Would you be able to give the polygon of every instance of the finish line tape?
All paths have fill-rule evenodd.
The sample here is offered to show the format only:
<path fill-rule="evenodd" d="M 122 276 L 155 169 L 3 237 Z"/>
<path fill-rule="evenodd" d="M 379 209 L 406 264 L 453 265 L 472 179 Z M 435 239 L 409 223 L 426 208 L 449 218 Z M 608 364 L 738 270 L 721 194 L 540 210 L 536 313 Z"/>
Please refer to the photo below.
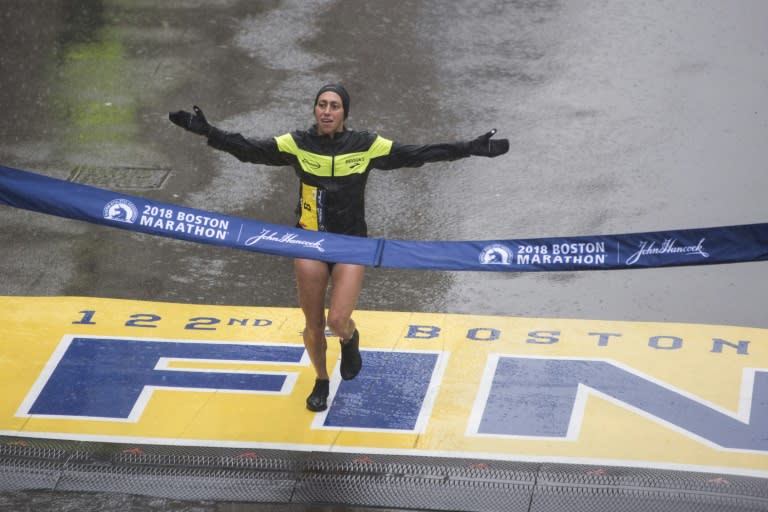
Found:
<path fill-rule="evenodd" d="M 0 165 L 0 203 L 37 212 L 164 237 L 277 255 L 378 267 L 435 270 L 525 272 L 603 270 L 720 264 L 768 260 L 768 223 L 624 234 L 546 238 L 468 241 L 417 241 L 364 238 L 304 230 L 170 204 L 67 181 Z"/>

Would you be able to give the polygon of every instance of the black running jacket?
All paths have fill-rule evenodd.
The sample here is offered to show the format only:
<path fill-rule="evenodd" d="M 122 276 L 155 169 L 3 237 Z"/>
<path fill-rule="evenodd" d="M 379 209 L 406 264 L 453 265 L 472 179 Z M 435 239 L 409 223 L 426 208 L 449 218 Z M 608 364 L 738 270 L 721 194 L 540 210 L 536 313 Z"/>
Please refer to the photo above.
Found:
<path fill-rule="evenodd" d="M 208 143 L 211 147 L 228 152 L 241 161 L 274 166 L 292 166 L 300 180 L 297 226 L 307 229 L 367 237 L 364 204 L 364 192 L 369 170 L 374 169 L 388 170 L 405 167 L 419 167 L 428 162 L 449 161 L 469 156 L 469 144 L 464 142 L 422 145 L 408 145 L 397 143 L 370 132 L 347 129 L 332 138 L 318 134 L 315 125 L 308 130 L 298 130 L 268 139 L 255 139 L 213 128 L 208 137 Z"/>

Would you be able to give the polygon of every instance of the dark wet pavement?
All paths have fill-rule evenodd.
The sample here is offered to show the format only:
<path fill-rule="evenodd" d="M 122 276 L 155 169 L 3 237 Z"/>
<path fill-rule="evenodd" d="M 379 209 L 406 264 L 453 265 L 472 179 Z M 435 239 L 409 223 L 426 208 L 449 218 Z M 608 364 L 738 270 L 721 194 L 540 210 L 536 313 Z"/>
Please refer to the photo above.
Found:
<path fill-rule="evenodd" d="M 292 223 L 296 186 L 292 171 L 242 164 L 167 122 L 166 112 L 199 104 L 217 126 L 264 138 L 311 123 L 311 97 L 322 82 L 343 81 L 352 93 L 350 126 L 368 128 L 405 143 L 470 138 L 494 126 L 512 142 L 510 154 L 494 160 L 478 158 L 372 175 L 367 196 L 371 236 L 408 239 L 481 239 L 542 237 L 680 229 L 765 221 L 766 146 L 761 143 L 767 124 L 765 5 L 761 3 L 677 2 L 667 4 L 526 2 L 459 2 L 450 12 L 439 2 L 242 2 L 63 0 L 9 3 L 3 15 L 2 98 L 5 121 L 0 129 L 0 161 L 9 165 L 196 207 L 278 223 Z M 30 295 L 84 295 L 219 304 L 296 305 L 290 260 L 143 236 L 5 209 L 2 251 L 5 268 L 2 293 Z M 764 325 L 761 263 L 714 267 L 592 273 L 482 274 L 371 270 L 359 305 L 367 309 Z"/>

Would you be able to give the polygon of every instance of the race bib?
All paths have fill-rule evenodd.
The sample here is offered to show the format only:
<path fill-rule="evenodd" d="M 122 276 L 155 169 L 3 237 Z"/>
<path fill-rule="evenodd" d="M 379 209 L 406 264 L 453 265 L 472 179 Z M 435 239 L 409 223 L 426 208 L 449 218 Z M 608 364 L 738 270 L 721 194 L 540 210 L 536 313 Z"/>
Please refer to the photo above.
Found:
<path fill-rule="evenodd" d="M 300 207 L 301 211 L 300 213 L 299 224 L 302 228 L 310 230 L 319 231 L 324 230 L 323 216 L 325 191 L 302 182 L 301 186 Z"/>

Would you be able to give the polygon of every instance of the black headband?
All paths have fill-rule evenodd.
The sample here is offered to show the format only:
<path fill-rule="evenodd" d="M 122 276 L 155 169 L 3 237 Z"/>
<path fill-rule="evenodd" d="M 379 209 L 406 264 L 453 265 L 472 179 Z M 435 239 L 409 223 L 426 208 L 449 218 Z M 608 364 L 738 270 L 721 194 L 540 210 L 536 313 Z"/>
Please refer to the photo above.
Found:
<path fill-rule="evenodd" d="M 320 89 L 316 95 L 314 103 L 316 105 L 319 97 L 322 93 L 327 92 L 333 92 L 339 95 L 342 101 L 344 112 L 344 120 L 348 117 L 349 113 L 350 103 L 350 97 L 348 93 L 344 87 L 338 84 L 329 84 L 324 86 Z"/>

